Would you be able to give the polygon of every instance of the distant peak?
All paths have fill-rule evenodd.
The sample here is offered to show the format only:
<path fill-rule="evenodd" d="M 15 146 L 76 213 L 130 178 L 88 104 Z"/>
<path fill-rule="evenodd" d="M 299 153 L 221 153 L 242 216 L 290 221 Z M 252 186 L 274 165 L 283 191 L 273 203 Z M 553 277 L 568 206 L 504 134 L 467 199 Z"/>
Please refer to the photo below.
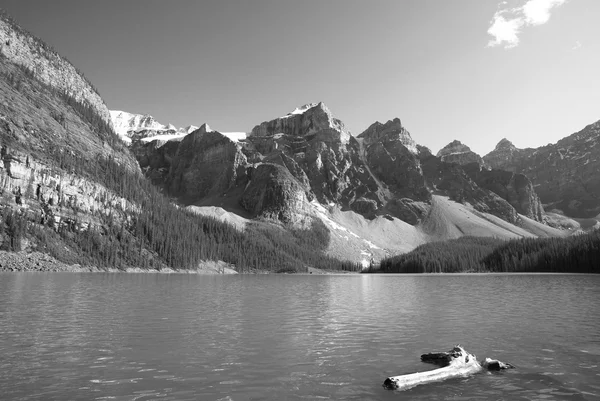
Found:
<path fill-rule="evenodd" d="M 516 148 L 512 142 L 505 138 L 501 139 L 496 146 L 495 150 L 515 149 Z"/>
<path fill-rule="evenodd" d="M 294 115 L 298 115 L 303 114 L 307 111 L 313 108 L 318 107 L 324 110 L 328 110 L 324 103 L 322 102 L 318 102 L 320 103 L 309 103 L 297 108 L 293 111 L 284 116 L 280 117 L 282 118 L 286 118 Z"/>
<path fill-rule="evenodd" d="M 438 157 L 442 157 L 455 154 L 464 153 L 469 153 L 469 152 L 473 153 L 469 147 L 458 140 L 454 140 L 448 144 L 440 150 L 437 154 Z"/>
<path fill-rule="evenodd" d="M 206 122 L 199 127 L 197 131 L 199 131 L 201 133 L 214 132 Z"/>

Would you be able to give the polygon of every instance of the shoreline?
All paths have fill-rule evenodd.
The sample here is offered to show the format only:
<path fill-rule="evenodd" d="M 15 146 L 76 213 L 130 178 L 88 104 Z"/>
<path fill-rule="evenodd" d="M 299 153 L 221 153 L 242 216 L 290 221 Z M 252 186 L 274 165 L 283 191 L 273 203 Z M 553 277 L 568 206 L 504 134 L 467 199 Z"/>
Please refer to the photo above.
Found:
<path fill-rule="evenodd" d="M 202 262 L 197 269 L 186 269 L 179 270 L 167 268 L 161 270 L 136 268 L 130 267 L 123 270 L 116 268 L 101 269 L 95 266 L 83 266 L 79 264 L 70 265 L 59 261 L 51 256 L 40 252 L 24 252 L 26 251 L 14 252 L 0 251 L 0 273 L 5 272 L 38 272 L 42 273 L 46 272 L 101 273 L 143 273 L 166 274 L 187 274 L 216 275 L 239 274 L 232 267 L 232 265 L 222 261 L 210 261 Z"/>
<path fill-rule="evenodd" d="M 160 274 L 196 274 L 201 275 L 262 274 L 288 274 L 257 270 L 250 272 L 239 273 L 234 268 L 234 266 L 223 261 L 202 261 L 196 269 L 183 269 L 179 270 L 170 268 L 165 268 L 160 270 L 152 269 L 144 269 L 137 267 L 129 267 L 124 269 L 112 268 L 105 269 L 94 266 L 83 266 L 79 264 L 70 265 L 59 261 L 50 255 L 40 252 L 30 252 L 22 251 L 16 252 L 0 251 L 0 273 L 22 272 L 45 273 L 50 272 L 63 273 L 137 273 Z M 293 273 L 288 273 L 294 275 L 337 275 L 360 274 L 360 272 L 321 270 L 316 268 L 309 267 L 307 272 Z"/>

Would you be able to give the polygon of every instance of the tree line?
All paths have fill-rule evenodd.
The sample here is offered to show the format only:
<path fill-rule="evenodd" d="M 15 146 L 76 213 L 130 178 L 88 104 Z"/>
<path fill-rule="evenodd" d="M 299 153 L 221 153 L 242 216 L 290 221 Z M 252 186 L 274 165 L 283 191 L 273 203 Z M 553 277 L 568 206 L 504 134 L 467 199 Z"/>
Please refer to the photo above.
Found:
<path fill-rule="evenodd" d="M 465 237 L 448 241 L 431 243 L 419 246 L 409 253 L 383 259 L 378 270 L 371 271 L 386 273 L 442 273 L 465 272 L 558 272 L 581 273 L 600 273 L 600 229 L 589 233 L 562 238 L 524 238 L 507 241 L 492 238 L 474 237 Z"/>

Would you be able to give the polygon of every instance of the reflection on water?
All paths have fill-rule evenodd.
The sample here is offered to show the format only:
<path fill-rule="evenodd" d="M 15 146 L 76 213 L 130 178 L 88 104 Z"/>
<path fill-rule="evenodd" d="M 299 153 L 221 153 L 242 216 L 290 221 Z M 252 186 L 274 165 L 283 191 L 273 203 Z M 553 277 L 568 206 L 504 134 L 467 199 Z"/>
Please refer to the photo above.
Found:
<path fill-rule="evenodd" d="M 63 400 L 67 399 L 168 400 L 351 399 L 362 400 L 399 399 L 504 399 L 585 400 L 600 399 L 600 311 L 600 276 L 571 275 L 291 276 L 222 276 L 18 273 L 0 275 L 0 392 L 2 400 Z M 417 387 L 400 394 L 381 388 L 384 377 L 432 368 L 419 362 L 420 353 L 452 347 L 456 342 L 482 357 L 491 356 L 517 365 L 516 371 L 480 375 Z"/>

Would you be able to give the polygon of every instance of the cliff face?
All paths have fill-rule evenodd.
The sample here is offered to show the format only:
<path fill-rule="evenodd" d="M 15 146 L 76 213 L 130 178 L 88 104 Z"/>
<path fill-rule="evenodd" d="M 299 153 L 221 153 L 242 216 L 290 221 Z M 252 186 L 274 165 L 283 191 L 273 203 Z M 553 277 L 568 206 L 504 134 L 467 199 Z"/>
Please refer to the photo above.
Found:
<path fill-rule="evenodd" d="M 426 187 L 419 160 L 417 147 L 409 132 L 401 125 L 401 121 L 397 118 L 382 124 L 378 122 L 373 124 L 357 137 L 363 139 L 367 157 L 367 162 L 372 172 L 387 185 L 396 198 L 407 198 L 418 201 L 426 201 L 430 200 L 430 194 Z"/>
<path fill-rule="evenodd" d="M 512 224 L 517 224 L 519 218 L 515 209 L 511 204 L 496 193 L 484 187 L 479 186 L 465 171 L 462 166 L 454 163 L 448 163 L 444 162 L 439 158 L 424 152 L 421 156 L 424 176 L 428 186 L 436 193 L 442 193 L 448 196 L 453 200 L 458 202 L 471 204 L 478 211 L 494 215 Z"/>
<path fill-rule="evenodd" d="M 174 194 L 190 200 L 197 200 L 210 195 L 217 195 L 225 193 L 241 179 L 245 180 L 245 172 L 247 161 L 239 145 L 217 132 L 211 130 L 207 125 L 203 125 L 197 130 L 183 138 L 179 145 L 171 163 L 169 174 L 167 179 L 170 192 Z"/>
<path fill-rule="evenodd" d="M 481 166 L 484 166 L 485 164 L 483 160 L 478 154 L 474 152 L 467 146 L 463 144 L 458 140 L 454 140 L 439 151 L 436 155 L 443 161 L 449 163 L 455 163 L 460 165 L 464 165 L 472 163 L 476 163 Z"/>
<path fill-rule="evenodd" d="M 294 225 L 301 225 L 309 212 L 309 203 L 303 187 L 285 167 L 274 164 L 262 164 L 248 171 L 249 182 L 240 201 L 241 205 L 254 216 L 275 220 Z"/>
<path fill-rule="evenodd" d="M 63 171 L 29 158 L 27 154 L 8 149 L 3 168 L 0 172 L 0 204 L 6 207 L 19 207 L 30 219 L 35 220 L 34 215 L 39 219 L 52 220 L 51 224 L 57 227 L 70 225 L 76 223 L 80 225 L 79 229 L 84 229 L 90 224 L 98 226 L 102 225 L 103 220 L 109 217 L 117 221 L 123 221 L 127 212 L 136 212 L 136 206 L 100 184 L 82 176 Z"/>
<path fill-rule="evenodd" d="M 305 105 L 282 117 L 270 121 L 264 122 L 253 128 L 249 136 L 256 139 L 262 138 L 275 140 L 280 138 L 282 134 L 298 138 L 303 138 L 308 141 L 315 139 L 325 142 L 343 143 L 347 143 L 350 138 L 350 134 L 346 131 L 342 122 L 334 117 L 324 103 L 320 102 Z M 258 151 L 265 154 L 265 150 L 258 147 Z"/>
<path fill-rule="evenodd" d="M 499 143 L 495 150 L 484 156 L 484 160 L 494 168 L 498 168 L 526 175 L 531 181 L 536 191 L 547 210 L 560 209 L 567 215 L 573 217 L 594 217 L 600 213 L 600 177 L 597 173 L 600 169 L 600 121 L 586 127 L 582 130 L 563 139 L 554 144 L 547 145 L 536 149 L 517 149 L 508 142 L 504 140 Z"/>
<path fill-rule="evenodd" d="M 109 111 L 102 99 L 95 89 L 72 64 L 62 57 L 43 42 L 21 28 L 6 15 L 0 12 L 0 53 L 10 62 L 21 66 L 32 72 L 37 79 L 80 102 L 88 105 L 93 108 L 96 112 L 106 123 L 111 124 Z"/>
<path fill-rule="evenodd" d="M 334 117 L 327 107 L 322 103 L 314 103 L 300 107 L 287 115 L 258 125 L 251 131 L 246 140 L 248 150 L 254 159 L 270 158 L 279 154 L 285 155 L 289 165 L 293 165 L 292 170 L 296 170 L 295 176 L 301 177 L 306 176 L 310 184 L 310 191 L 321 203 L 340 202 L 346 204 L 352 203 L 356 197 L 355 187 L 363 185 L 361 178 L 362 174 L 357 170 L 358 152 L 357 143 L 345 129 L 343 123 Z"/>
<path fill-rule="evenodd" d="M 523 174 L 514 173 L 509 171 L 494 169 L 492 170 L 482 169 L 478 163 L 473 163 L 464 167 L 469 177 L 481 187 L 490 190 L 504 199 L 514 207 L 517 212 L 539 222 L 544 222 L 544 208 L 530 179 Z"/>

